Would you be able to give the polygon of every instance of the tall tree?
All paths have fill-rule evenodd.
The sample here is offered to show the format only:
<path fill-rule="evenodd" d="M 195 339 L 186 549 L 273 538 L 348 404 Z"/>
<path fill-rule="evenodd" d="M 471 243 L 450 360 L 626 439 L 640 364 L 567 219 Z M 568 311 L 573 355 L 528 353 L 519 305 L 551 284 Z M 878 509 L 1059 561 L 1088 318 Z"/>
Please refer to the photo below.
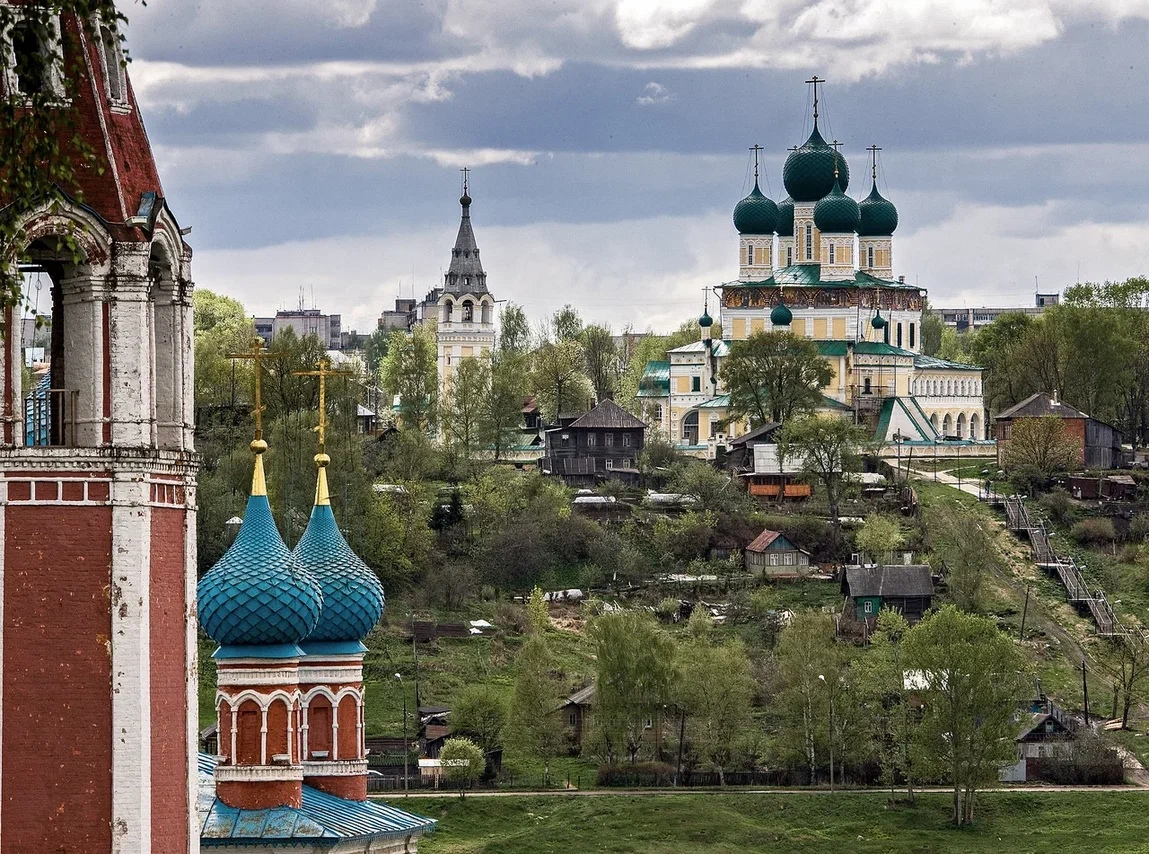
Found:
<path fill-rule="evenodd" d="M 568 339 L 557 342 L 548 342 L 539 347 L 534 354 L 529 384 L 538 397 L 541 411 L 556 422 L 560 413 L 585 409 L 592 394 L 591 386 L 583 373 L 583 351 L 578 339 Z"/>
<path fill-rule="evenodd" d="M 670 698 L 674 675 L 674 642 L 662 631 L 648 614 L 630 611 L 605 614 L 591 623 L 590 632 L 596 653 L 595 722 L 606 745 L 607 756 L 612 762 L 618 751 L 625 750 L 632 763 L 636 761 L 648 719 L 658 716 L 663 706 Z"/>
<path fill-rule="evenodd" d="M 735 342 L 721 369 L 722 380 L 729 393 L 730 404 L 728 411 L 732 418 L 748 418 L 754 426 L 769 422 L 785 423 L 796 415 L 812 411 L 821 402 L 822 390 L 832 377 L 832 369 L 819 352 L 815 341 L 779 331 L 755 332 L 745 340 Z"/>
<path fill-rule="evenodd" d="M 958 607 L 965 612 L 978 613 L 983 607 L 987 583 L 991 575 L 1005 573 L 1006 567 L 995 545 L 989 524 L 983 520 L 977 512 L 956 501 L 931 506 L 926 510 L 923 522 L 927 542 L 936 568 L 946 574 L 949 593 Z"/>
<path fill-rule="evenodd" d="M 503 308 L 500 314 L 500 327 L 497 348 L 499 352 L 525 355 L 530 350 L 531 336 L 529 323 L 522 307 L 509 301 Z"/>
<path fill-rule="evenodd" d="M 583 329 L 583 322 L 577 310 L 571 304 L 566 304 L 551 317 L 551 330 L 554 341 L 559 342 L 575 341 L 579 338 Z"/>
<path fill-rule="evenodd" d="M 238 301 L 205 289 L 197 289 L 194 294 L 194 332 L 195 366 L 194 394 L 196 407 L 233 407 L 248 402 L 251 372 L 249 363 L 238 364 L 227 356 L 246 350 L 255 339 L 254 324 Z"/>
<path fill-rule="evenodd" d="M 944 324 L 940 317 L 931 312 L 927 301 L 923 300 L 923 308 L 920 337 L 922 353 L 927 356 L 937 356 L 940 351 L 941 347 Z"/>
<path fill-rule="evenodd" d="M 507 718 L 507 712 L 501 694 L 490 685 L 472 685 L 466 689 L 455 703 L 451 713 L 452 732 L 472 739 L 488 757 L 494 751 L 503 746 L 503 735 Z"/>
<path fill-rule="evenodd" d="M 502 459 L 507 450 L 519 443 L 528 376 L 528 357 L 511 350 L 497 350 L 491 355 L 490 370 L 490 388 L 480 420 L 485 441 L 492 450 L 495 460 Z"/>
<path fill-rule="evenodd" d="M 549 785 L 551 762 L 562 748 L 564 740 L 562 722 L 556 714 L 560 700 L 558 691 L 551 674 L 553 659 L 545 637 L 539 632 L 528 640 L 516 659 L 517 670 L 511 703 L 510 722 L 511 741 L 521 750 L 544 761 L 544 786 Z"/>
<path fill-rule="evenodd" d="M 732 761 L 734 746 L 748 724 L 753 690 L 749 659 L 744 646 L 738 641 L 712 646 L 704 637 L 688 641 L 679 651 L 679 701 L 690 724 L 691 742 L 700 753 L 718 772 L 720 785 L 725 785 L 725 771 Z M 690 622 L 693 627 L 696 614 L 706 615 L 704 609 L 696 608 Z"/>
<path fill-rule="evenodd" d="M 487 414 L 492 386 L 491 368 L 489 358 L 464 358 L 458 365 L 447 386 L 441 413 L 443 432 L 448 447 L 468 460 L 473 460 L 487 446 L 484 420 Z"/>
<path fill-rule="evenodd" d="M 859 470 L 861 463 L 861 452 L 868 440 L 866 431 L 843 418 L 835 416 L 808 416 L 786 422 L 779 435 L 778 444 L 780 457 L 802 460 L 803 471 L 820 482 L 826 495 L 836 539 L 840 537 L 840 504 L 848 482 L 848 473 Z"/>
<path fill-rule="evenodd" d="M 590 325 L 583 329 L 580 338 L 583 349 L 585 372 L 593 387 L 596 399 L 600 401 L 614 398 L 619 380 L 620 367 L 617 347 L 610 329 L 600 325 Z"/>
<path fill-rule="evenodd" d="M 435 426 L 438 403 L 437 346 L 433 326 L 421 324 L 414 327 L 409 334 L 399 330 L 392 332 L 389 340 L 387 353 L 380 366 L 380 380 L 385 391 L 399 398 L 400 416 L 406 426 L 419 430 L 429 430 Z"/>
<path fill-rule="evenodd" d="M 973 821 L 976 790 L 996 780 L 998 766 L 1015 758 L 1015 703 L 1024 688 L 1025 659 L 1013 641 L 1000 632 L 992 620 L 960 611 L 950 604 L 929 615 L 909 631 L 904 644 L 907 668 L 920 674 L 922 718 L 917 730 L 918 755 L 930 771 L 945 775 L 953 787 L 953 822 L 960 826 Z"/>

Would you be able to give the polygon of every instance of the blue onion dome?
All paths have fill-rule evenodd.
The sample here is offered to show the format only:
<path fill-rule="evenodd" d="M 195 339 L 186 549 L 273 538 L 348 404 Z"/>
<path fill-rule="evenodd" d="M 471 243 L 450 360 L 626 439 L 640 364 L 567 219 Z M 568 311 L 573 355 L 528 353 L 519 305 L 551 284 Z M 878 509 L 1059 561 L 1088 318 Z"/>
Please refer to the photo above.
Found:
<path fill-rule="evenodd" d="M 260 438 L 250 444 L 256 454 L 252 490 L 236 540 L 221 559 L 197 584 L 199 622 L 206 633 L 220 645 L 268 646 L 297 644 L 313 631 L 320 617 L 322 598 L 321 588 L 312 576 L 300 567 L 284 543 L 275 525 L 267 497 L 262 458 L 268 445 Z"/>
<path fill-rule="evenodd" d="M 792 311 L 782 303 L 780 303 L 772 309 L 770 316 L 771 323 L 775 326 L 790 326 L 792 321 Z"/>
<path fill-rule="evenodd" d="M 295 548 L 294 555 L 300 566 L 317 580 L 322 589 L 322 608 L 316 627 L 306 639 L 307 643 L 318 642 L 361 641 L 379 621 L 384 609 L 384 591 L 374 572 L 354 553 L 339 530 L 331 508 L 325 468 L 331 459 L 322 451 L 314 458 L 319 468 L 315 504 L 305 532 Z"/>
<path fill-rule="evenodd" d="M 777 206 L 778 215 L 776 223 L 776 229 L 778 234 L 783 237 L 794 237 L 794 201 L 788 197 L 781 202 Z"/>
<path fill-rule="evenodd" d="M 831 193 L 835 178 L 835 167 L 838 171 L 841 189 L 848 189 L 849 171 L 845 159 L 823 140 L 816 123 L 807 142 L 791 152 L 784 165 L 783 172 L 784 185 L 791 198 L 798 202 L 814 202 Z"/>
<path fill-rule="evenodd" d="M 897 210 L 893 203 L 881 196 L 876 186 L 876 180 L 870 194 L 859 203 L 860 215 L 859 236 L 891 236 L 898 226 L 898 215 Z"/>
<path fill-rule="evenodd" d="M 733 223 L 740 234 L 760 235 L 773 234 L 775 230 L 778 213 L 778 206 L 760 191 L 756 178 L 753 189 L 747 197 L 738 202 L 733 213 Z"/>
<path fill-rule="evenodd" d="M 817 202 L 814 209 L 814 224 L 822 233 L 833 234 L 852 233 L 857 229 L 860 218 L 859 205 L 855 200 L 843 193 L 837 178 L 830 193 Z"/>
<path fill-rule="evenodd" d="M 713 324 L 713 320 L 706 309 L 700 317 L 698 322 L 700 327 L 705 328 L 710 328 Z"/>
<path fill-rule="evenodd" d="M 871 325 L 875 330 L 880 330 L 886 327 L 887 322 L 881 315 L 879 307 L 875 316 L 871 321 Z"/>

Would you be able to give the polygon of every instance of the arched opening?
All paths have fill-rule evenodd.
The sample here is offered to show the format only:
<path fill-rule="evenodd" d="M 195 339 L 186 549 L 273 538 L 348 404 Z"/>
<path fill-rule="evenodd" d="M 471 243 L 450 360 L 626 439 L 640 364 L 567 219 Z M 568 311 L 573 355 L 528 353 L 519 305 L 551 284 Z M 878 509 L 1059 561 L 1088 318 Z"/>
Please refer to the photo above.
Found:
<path fill-rule="evenodd" d="M 462 304 L 462 322 L 473 322 L 473 302 L 470 300 L 464 300 Z"/>
<path fill-rule="evenodd" d="M 959 413 L 956 424 L 956 433 L 960 438 L 965 438 L 966 434 L 966 418 L 964 413 Z"/>
<path fill-rule="evenodd" d="M 945 414 L 942 425 L 942 430 L 943 436 L 951 436 L 953 433 L 953 422 L 950 414 Z"/>
<path fill-rule="evenodd" d="M 291 755 L 289 735 L 290 723 L 290 710 L 285 699 L 275 699 L 268 706 L 267 717 L 266 747 L 263 764 L 275 763 L 276 757 L 289 756 L 289 761 L 295 759 Z"/>
<path fill-rule="evenodd" d="M 120 45 L 118 40 L 106 25 L 101 24 L 99 30 L 102 54 L 108 88 L 108 95 L 110 100 L 121 103 L 126 101 L 126 78 Z"/>
<path fill-rule="evenodd" d="M 449 299 L 444 302 L 441 319 L 441 322 L 448 323 L 452 322 L 453 308 L 453 301 Z"/>
<path fill-rule="evenodd" d="M 249 699 L 240 704 L 236 717 L 236 730 L 235 734 L 236 748 L 233 765 L 262 765 L 262 743 L 263 711 L 255 700 Z"/>
<path fill-rule="evenodd" d="M 333 738 L 333 722 L 331 701 L 323 695 L 316 695 L 310 701 L 306 710 L 307 732 L 306 758 L 310 760 L 326 760 L 332 758 Z"/>
<path fill-rule="evenodd" d="M 340 699 L 338 707 L 338 759 L 362 759 L 361 736 L 359 721 L 359 703 L 357 697 L 347 694 Z"/>
<path fill-rule="evenodd" d="M 481 300 L 481 323 L 488 325 L 493 322 L 492 313 L 493 310 L 491 302 L 487 299 Z"/>
<path fill-rule="evenodd" d="M 698 443 L 699 429 L 699 418 L 697 410 L 687 413 L 684 417 L 682 423 L 682 438 L 688 445 L 695 445 Z"/>
<path fill-rule="evenodd" d="M 930 422 L 935 432 L 937 432 L 939 428 L 939 424 L 937 414 L 935 413 L 930 416 Z"/>
<path fill-rule="evenodd" d="M 976 413 L 971 414 L 969 421 L 970 433 L 970 439 L 979 440 L 983 438 L 981 431 L 981 421 L 979 415 Z"/>

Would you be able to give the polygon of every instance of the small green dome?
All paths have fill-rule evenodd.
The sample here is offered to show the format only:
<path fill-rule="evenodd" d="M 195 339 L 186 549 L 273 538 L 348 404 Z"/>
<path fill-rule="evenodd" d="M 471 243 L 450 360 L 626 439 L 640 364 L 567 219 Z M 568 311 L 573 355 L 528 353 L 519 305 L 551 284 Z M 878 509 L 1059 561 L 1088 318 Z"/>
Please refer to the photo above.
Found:
<path fill-rule="evenodd" d="M 740 234 L 765 235 L 774 233 L 778 214 L 778 209 L 775 203 L 761 192 L 756 179 L 753 189 L 747 197 L 738 202 L 733 213 L 733 223 Z"/>
<path fill-rule="evenodd" d="M 891 236 L 898 225 L 898 215 L 897 210 L 893 203 L 881 196 L 875 182 L 870 194 L 859 203 L 860 217 L 860 223 L 858 229 L 859 236 Z"/>
<path fill-rule="evenodd" d="M 699 326 L 703 328 L 709 328 L 713 325 L 713 321 L 707 310 L 704 310 L 704 312 L 699 319 Z"/>
<path fill-rule="evenodd" d="M 783 179 L 785 187 L 791 198 L 799 202 L 815 202 L 830 193 L 834 184 L 836 167 L 839 173 L 839 181 L 842 190 L 848 189 L 849 170 L 845 159 L 822 139 L 816 124 L 807 142 L 790 153 L 783 167 Z"/>
<path fill-rule="evenodd" d="M 833 234 L 852 233 L 857 229 L 860 219 L 859 204 L 843 193 L 837 180 L 835 180 L 832 191 L 814 206 L 814 221 L 816 226 L 822 233 Z"/>
<path fill-rule="evenodd" d="M 870 325 L 876 330 L 880 330 L 886 327 L 887 321 L 880 315 L 880 308 L 877 312 Z"/>
<path fill-rule="evenodd" d="M 776 229 L 778 234 L 783 237 L 794 237 L 794 201 L 788 197 L 777 205 L 777 209 L 778 215 L 776 225 Z"/>
<path fill-rule="evenodd" d="M 780 303 L 773 308 L 770 315 L 771 323 L 775 326 L 790 326 L 792 321 L 792 312 L 784 304 Z"/>

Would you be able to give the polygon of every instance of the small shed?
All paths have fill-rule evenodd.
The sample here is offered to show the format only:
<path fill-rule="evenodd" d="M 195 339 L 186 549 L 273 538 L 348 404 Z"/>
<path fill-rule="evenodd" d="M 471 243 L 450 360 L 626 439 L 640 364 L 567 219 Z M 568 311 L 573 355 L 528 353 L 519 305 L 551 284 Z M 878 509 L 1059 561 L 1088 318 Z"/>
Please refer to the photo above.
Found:
<path fill-rule="evenodd" d="M 745 547 L 744 554 L 745 568 L 750 572 L 757 572 L 769 577 L 793 577 L 804 575 L 809 571 L 810 557 L 808 552 L 798 547 L 780 532 L 765 529 L 749 544 Z"/>
<path fill-rule="evenodd" d="M 929 565 L 847 566 L 842 577 L 842 590 L 856 620 L 864 622 L 875 620 L 881 609 L 890 608 L 901 612 L 911 624 L 919 621 L 932 604 L 934 585 Z"/>

